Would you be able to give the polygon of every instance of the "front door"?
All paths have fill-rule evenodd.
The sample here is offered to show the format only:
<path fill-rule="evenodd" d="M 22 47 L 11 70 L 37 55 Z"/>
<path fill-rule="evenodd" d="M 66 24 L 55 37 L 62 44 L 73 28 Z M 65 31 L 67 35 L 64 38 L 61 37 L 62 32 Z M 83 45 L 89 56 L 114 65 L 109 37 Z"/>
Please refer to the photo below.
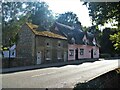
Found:
<path fill-rule="evenodd" d="M 75 49 L 75 60 L 78 60 L 78 49 L 79 48 Z"/>
<path fill-rule="evenodd" d="M 67 52 L 64 52 L 64 61 L 67 61 Z"/>
<path fill-rule="evenodd" d="M 37 64 L 41 64 L 41 52 L 39 52 L 41 51 L 37 52 Z"/>
<path fill-rule="evenodd" d="M 91 49 L 91 58 L 93 58 L 93 49 Z"/>

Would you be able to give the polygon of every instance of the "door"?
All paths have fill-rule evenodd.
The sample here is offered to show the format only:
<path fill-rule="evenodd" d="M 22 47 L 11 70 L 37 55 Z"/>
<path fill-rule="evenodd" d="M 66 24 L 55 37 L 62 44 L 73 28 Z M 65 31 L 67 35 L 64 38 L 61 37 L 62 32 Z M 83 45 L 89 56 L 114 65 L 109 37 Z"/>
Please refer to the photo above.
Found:
<path fill-rule="evenodd" d="M 93 49 L 91 49 L 91 58 L 93 58 Z"/>
<path fill-rule="evenodd" d="M 78 60 L 78 49 L 76 49 L 75 52 L 75 60 Z"/>
<path fill-rule="evenodd" d="M 41 64 L 41 52 L 39 52 L 41 51 L 37 52 L 37 64 Z"/>
<path fill-rule="evenodd" d="M 67 61 L 67 52 L 64 52 L 64 62 Z"/>

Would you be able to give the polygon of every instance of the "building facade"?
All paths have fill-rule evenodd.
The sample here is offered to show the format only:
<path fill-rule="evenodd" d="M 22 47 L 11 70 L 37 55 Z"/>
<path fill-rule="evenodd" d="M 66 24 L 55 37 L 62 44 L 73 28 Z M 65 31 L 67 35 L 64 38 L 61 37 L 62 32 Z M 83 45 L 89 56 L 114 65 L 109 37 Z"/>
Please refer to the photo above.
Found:
<path fill-rule="evenodd" d="M 67 38 L 68 40 L 68 60 L 76 60 L 80 59 L 95 58 L 99 58 L 99 46 L 97 41 L 94 35 L 88 32 L 84 32 L 84 31 L 77 27 L 72 27 L 56 22 L 55 23 L 51 28 L 51 31 L 54 33 L 61 35 Z"/>
<path fill-rule="evenodd" d="M 62 62 L 67 61 L 67 54 L 68 52 L 67 47 L 68 49 L 67 42 L 68 44 L 67 40 L 68 39 L 60 35 L 52 33 L 53 32 L 47 31 L 37 31 L 38 26 L 34 25 L 30 23 L 25 23 L 21 28 L 18 35 L 19 37 L 19 38 L 16 48 L 16 54 L 18 58 L 28 59 L 28 61 L 24 63 L 31 62 L 31 64 L 42 64 L 47 63 Z"/>

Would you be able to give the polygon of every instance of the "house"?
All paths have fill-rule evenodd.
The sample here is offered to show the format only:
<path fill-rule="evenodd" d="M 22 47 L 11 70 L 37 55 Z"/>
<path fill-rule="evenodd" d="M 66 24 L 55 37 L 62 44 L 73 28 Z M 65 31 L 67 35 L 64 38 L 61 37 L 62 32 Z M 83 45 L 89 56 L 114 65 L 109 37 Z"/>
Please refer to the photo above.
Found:
<path fill-rule="evenodd" d="M 86 32 L 82 31 L 78 26 L 80 25 L 75 25 L 77 26 L 73 25 L 76 27 L 72 27 L 59 23 L 60 22 L 55 22 L 53 26 L 51 28 L 51 32 L 61 35 L 67 38 L 68 40 L 68 60 L 75 60 L 89 58 L 99 58 L 99 46 L 97 41 L 94 35 L 88 32 Z"/>
<path fill-rule="evenodd" d="M 26 23 L 20 28 L 22 29 L 20 29 L 18 34 L 19 38 L 16 48 L 16 52 L 17 58 L 22 58 L 22 60 L 24 63 L 28 63 L 34 65 L 39 64 L 50 63 L 59 62 L 63 62 L 67 60 L 67 53 L 68 47 L 67 43 L 67 38 L 63 36 L 56 34 L 53 33 L 49 31 L 43 31 L 45 30 L 39 31 L 37 30 L 40 29 L 37 25 L 34 25 L 30 23 Z"/>
<path fill-rule="evenodd" d="M 9 50 L 6 50 L 1 53 L 3 53 L 3 57 L 8 58 L 15 58 L 16 56 L 16 45 L 14 45 L 10 47 Z"/>

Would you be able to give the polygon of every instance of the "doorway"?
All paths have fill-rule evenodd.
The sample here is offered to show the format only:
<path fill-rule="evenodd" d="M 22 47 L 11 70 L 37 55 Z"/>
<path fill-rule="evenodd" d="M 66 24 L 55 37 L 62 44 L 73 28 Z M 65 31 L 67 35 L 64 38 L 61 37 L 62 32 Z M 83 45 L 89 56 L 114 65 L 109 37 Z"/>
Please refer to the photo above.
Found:
<path fill-rule="evenodd" d="M 67 52 L 64 52 L 64 62 L 68 61 L 67 60 Z"/>
<path fill-rule="evenodd" d="M 78 49 L 79 48 L 75 49 L 75 60 L 78 60 Z"/>
<path fill-rule="evenodd" d="M 91 58 L 93 58 L 93 49 L 91 49 Z"/>
<path fill-rule="evenodd" d="M 37 54 L 37 64 L 41 64 L 41 51 L 38 51 Z"/>

